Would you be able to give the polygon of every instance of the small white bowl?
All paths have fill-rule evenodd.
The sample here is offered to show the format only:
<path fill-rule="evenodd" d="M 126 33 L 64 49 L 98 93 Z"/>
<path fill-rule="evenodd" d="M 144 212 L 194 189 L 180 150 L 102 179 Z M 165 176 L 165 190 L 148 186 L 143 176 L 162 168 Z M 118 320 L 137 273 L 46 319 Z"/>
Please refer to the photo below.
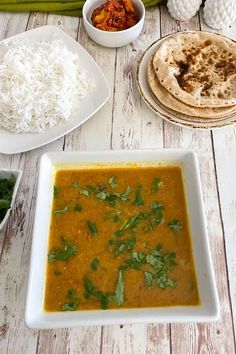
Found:
<path fill-rule="evenodd" d="M 9 169 L 0 169 L 0 179 L 10 179 L 11 175 L 14 175 L 16 179 L 12 196 L 11 204 L 5 215 L 3 219 L 0 223 L 0 230 L 4 227 L 10 214 L 10 212 L 14 203 L 19 185 L 22 174 L 22 172 L 21 170 Z"/>
<path fill-rule="evenodd" d="M 93 26 L 91 19 L 92 13 L 96 8 L 100 6 L 106 2 L 106 0 L 87 0 L 83 7 L 83 20 L 86 31 L 90 38 L 95 42 L 103 46 L 110 47 L 120 47 L 124 46 L 128 44 L 137 38 L 141 32 L 144 24 L 145 14 L 145 8 L 141 0 L 131 0 L 139 17 L 138 23 L 132 27 L 125 30 L 114 32 L 104 31 L 97 28 Z"/>

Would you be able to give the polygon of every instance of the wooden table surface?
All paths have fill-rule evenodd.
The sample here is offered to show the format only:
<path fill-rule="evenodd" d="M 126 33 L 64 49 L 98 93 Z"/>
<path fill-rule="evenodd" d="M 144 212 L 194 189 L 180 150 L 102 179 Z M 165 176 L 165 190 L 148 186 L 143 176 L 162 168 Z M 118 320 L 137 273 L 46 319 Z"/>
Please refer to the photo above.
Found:
<path fill-rule="evenodd" d="M 4 231 L 0 232 L 0 354 L 53 354 L 134 353 L 187 354 L 192 353 L 235 354 L 236 301 L 236 126 L 210 131 L 200 131 L 181 128 L 164 121 L 149 110 L 142 100 L 138 92 L 135 80 L 136 65 L 144 49 L 161 36 L 181 30 L 210 30 L 203 22 L 201 13 L 186 23 L 179 23 L 170 17 L 164 5 L 147 11 L 145 25 L 141 36 L 133 43 L 123 48 L 115 49 L 106 49 L 95 44 L 86 36 L 81 19 L 34 13 L 11 14 L 7 13 L 0 13 L 0 39 L 5 38 L 36 27 L 48 24 L 57 26 L 79 41 L 94 58 L 103 70 L 111 88 L 111 96 L 108 103 L 86 123 L 66 136 L 44 147 L 25 153 L 13 155 L 0 155 L 0 167 L 23 169 L 23 176 L 15 205 L 8 223 Z M 219 321 L 209 324 L 173 324 L 123 325 L 96 327 L 84 327 L 73 329 L 47 330 L 29 330 L 24 323 L 24 310 L 28 275 L 39 161 L 41 154 L 47 151 L 130 149 L 138 148 L 192 148 L 198 153 L 210 244 L 221 308 Z M 236 40 L 236 24 L 222 33 Z"/>

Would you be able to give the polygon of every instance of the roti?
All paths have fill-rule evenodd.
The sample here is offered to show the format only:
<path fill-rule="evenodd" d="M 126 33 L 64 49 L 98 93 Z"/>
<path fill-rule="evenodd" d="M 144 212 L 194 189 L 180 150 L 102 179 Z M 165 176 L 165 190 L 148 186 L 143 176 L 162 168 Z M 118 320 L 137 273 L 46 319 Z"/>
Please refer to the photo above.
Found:
<path fill-rule="evenodd" d="M 179 100 L 190 106 L 197 107 L 224 107 L 236 105 L 236 44 L 231 40 L 220 35 L 206 32 L 195 31 L 197 32 L 183 32 L 172 35 L 163 40 L 156 50 L 153 60 L 153 64 L 156 75 L 160 83 L 165 89 Z"/>
<path fill-rule="evenodd" d="M 223 119 L 229 116 L 236 114 L 236 107 L 233 106 L 229 107 L 219 108 L 215 108 L 205 107 L 207 108 L 199 107 L 195 107 L 189 106 L 185 104 L 177 99 L 164 88 L 160 83 L 155 74 L 153 66 L 153 57 L 151 57 L 148 64 L 147 71 L 147 80 L 150 88 L 155 97 L 158 101 L 157 102 L 159 105 L 162 104 L 167 112 L 171 113 L 180 117 L 185 118 L 188 120 L 195 120 L 194 117 L 197 117 L 197 121 L 204 121 L 212 119 L 215 120 L 219 119 Z"/>

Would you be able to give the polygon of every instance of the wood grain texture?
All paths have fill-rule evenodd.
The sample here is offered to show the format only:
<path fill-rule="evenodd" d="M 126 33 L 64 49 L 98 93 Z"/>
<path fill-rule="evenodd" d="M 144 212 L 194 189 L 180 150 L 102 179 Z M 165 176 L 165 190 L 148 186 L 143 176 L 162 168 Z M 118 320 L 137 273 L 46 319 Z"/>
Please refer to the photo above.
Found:
<path fill-rule="evenodd" d="M 28 14 L 18 14 L 0 13 L 0 38 L 5 38 L 26 30 L 47 24 L 58 26 L 80 42 L 93 57 L 104 72 L 111 90 L 111 96 L 107 104 L 88 121 L 65 137 L 43 147 L 30 152 L 10 156 L 0 155 L 0 167 L 22 168 L 23 176 L 16 202 L 6 228 L 0 234 L 0 284 L 1 288 L 0 295 L 0 354 L 101 354 L 137 354 L 170 354 L 206 354 L 235 354 L 236 283 L 235 243 L 236 239 L 236 190 L 235 186 L 236 174 L 236 127 L 213 131 L 194 131 L 178 127 L 164 121 L 149 110 L 139 95 L 136 84 L 136 65 L 144 49 L 159 37 L 176 31 L 201 28 L 209 30 L 198 15 L 184 25 L 170 18 L 165 6 L 147 10 L 145 24 L 142 34 L 135 42 L 124 48 L 112 49 L 104 48 L 92 42 L 85 33 L 82 22 L 76 18 L 34 13 Z M 190 147 L 195 149 L 199 159 L 203 191 L 210 243 L 221 307 L 221 319 L 212 324 L 157 325 L 159 324 L 93 327 L 40 331 L 28 330 L 24 324 L 24 311 L 36 193 L 39 157 L 46 151 L 79 150 L 92 150 L 150 148 L 160 147 Z M 223 32 L 236 40 L 236 25 Z"/>
<path fill-rule="evenodd" d="M 214 157 L 210 131 L 198 131 L 177 127 L 169 123 L 164 122 L 165 147 L 180 147 L 193 148 L 197 153 L 199 160 L 203 192 L 208 225 L 208 233 L 219 295 L 221 308 L 221 316 L 220 320 L 213 324 L 201 324 L 171 325 L 172 352 L 177 354 L 192 353 L 234 353 L 235 348 L 234 343 L 234 336 L 231 313 L 230 300 L 230 295 L 228 289 L 227 269 L 225 260 L 224 241 L 223 232 L 221 223 L 216 181 L 215 176 Z M 165 7 L 161 7 L 162 23 L 162 36 L 174 31 L 181 30 L 199 30 L 200 26 L 198 14 L 188 22 L 181 24 L 171 18 L 168 13 Z M 223 341 L 221 340 L 226 337 L 231 339 Z"/>
<path fill-rule="evenodd" d="M 230 302 L 233 318 L 234 332 L 236 328 L 236 260 L 235 256 L 236 232 L 236 189 L 235 185 L 236 175 L 236 126 L 231 126 L 233 127 L 219 130 L 214 130 L 212 133 L 212 140 L 215 160 L 216 176 L 221 212 L 221 221 L 223 229 L 226 254 L 226 258 L 228 270 L 228 284 L 230 292 Z M 232 26 L 217 32 L 236 40 L 236 21 Z M 203 18 L 203 14 L 201 10 L 200 14 L 201 24 L 201 29 L 203 30 L 214 31 L 205 25 Z"/>

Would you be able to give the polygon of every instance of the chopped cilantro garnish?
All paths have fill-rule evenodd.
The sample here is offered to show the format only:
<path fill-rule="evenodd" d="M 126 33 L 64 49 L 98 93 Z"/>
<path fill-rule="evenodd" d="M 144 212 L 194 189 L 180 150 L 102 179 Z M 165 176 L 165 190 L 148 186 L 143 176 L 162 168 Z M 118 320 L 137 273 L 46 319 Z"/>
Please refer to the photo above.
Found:
<path fill-rule="evenodd" d="M 99 260 L 96 258 L 95 257 L 91 263 L 91 269 L 94 271 L 96 271 L 99 265 Z"/>
<path fill-rule="evenodd" d="M 134 199 L 133 205 L 138 205 L 136 206 L 144 205 L 144 202 L 141 191 L 142 191 L 142 186 L 140 185 L 139 184 L 136 190 L 135 197 L 135 201 Z"/>
<path fill-rule="evenodd" d="M 89 220 L 88 219 L 87 224 L 88 228 L 90 232 L 93 236 L 96 236 L 98 232 L 97 229 L 96 225 Z"/>
<path fill-rule="evenodd" d="M 105 200 L 107 197 L 107 195 L 105 191 L 100 191 L 102 192 L 98 192 L 96 195 L 97 198 L 101 200 Z"/>
<path fill-rule="evenodd" d="M 146 220 L 148 218 L 148 214 L 146 213 L 140 213 L 138 214 L 133 216 L 125 220 L 123 224 L 120 228 L 120 229 L 115 232 L 114 235 L 118 237 L 122 236 L 125 232 L 125 231 L 129 229 L 131 232 L 142 220 Z"/>
<path fill-rule="evenodd" d="M 113 220 L 111 221 L 118 223 L 116 222 L 120 222 L 120 215 L 117 214 L 119 213 L 115 214 L 114 214 L 109 213 L 105 214 L 103 218 L 105 221 L 109 220 Z"/>
<path fill-rule="evenodd" d="M 114 246 L 114 254 L 117 256 L 119 256 L 122 252 L 126 250 L 126 251 L 130 251 L 134 248 L 136 243 L 136 238 L 134 237 L 130 237 L 132 238 L 125 239 L 119 240 L 121 239 L 113 239 L 109 240 L 109 244 Z"/>
<path fill-rule="evenodd" d="M 69 302 L 64 303 L 61 308 L 61 311 L 75 311 L 77 308 L 80 302 L 80 300 L 76 297 L 76 293 L 75 290 L 71 289 L 67 291 L 67 301 Z"/>
<path fill-rule="evenodd" d="M 54 185 L 54 197 L 57 197 L 61 190 L 60 187 L 58 187 Z"/>
<path fill-rule="evenodd" d="M 114 189 L 118 187 L 118 183 L 117 185 L 116 180 L 117 177 L 116 176 L 112 176 L 109 180 L 108 182 L 112 189 Z"/>
<path fill-rule="evenodd" d="M 81 212 L 82 208 L 81 204 L 77 203 L 76 204 L 74 208 L 75 211 L 77 212 Z"/>
<path fill-rule="evenodd" d="M 76 246 L 69 243 L 69 241 L 65 240 L 63 236 L 61 238 L 62 245 L 63 243 L 63 248 L 61 249 L 55 249 L 51 250 L 48 254 L 48 262 L 61 261 L 67 261 L 71 256 L 76 255 L 78 251 Z"/>
<path fill-rule="evenodd" d="M 148 288 L 152 287 L 153 281 L 153 274 L 150 272 L 144 272 L 145 279 L 146 285 Z"/>
<path fill-rule="evenodd" d="M 156 249 L 150 252 L 146 255 L 140 252 L 133 252 L 131 258 L 127 259 L 124 264 L 119 267 L 120 270 L 124 271 L 129 268 L 140 270 L 144 265 L 148 265 L 152 267 L 152 272 L 144 272 L 145 280 L 146 284 L 148 287 L 152 286 L 153 282 L 156 281 L 157 286 L 161 288 L 176 287 L 176 282 L 168 276 L 168 275 L 176 265 L 175 258 L 176 254 L 172 252 L 168 252 L 163 251 L 162 247 L 159 243 L 156 248 Z"/>
<path fill-rule="evenodd" d="M 155 178 L 153 181 L 151 189 L 151 193 L 154 193 L 158 191 L 156 190 L 158 190 L 161 183 L 161 179 L 159 178 Z"/>
<path fill-rule="evenodd" d="M 123 304 L 124 300 L 124 285 L 123 272 L 120 270 L 118 274 L 117 284 L 116 285 L 115 294 L 112 296 L 112 300 L 119 306 Z"/>
<path fill-rule="evenodd" d="M 55 210 L 53 212 L 54 215 L 64 214 L 68 212 L 69 210 L 68 206 L 65 206 L 65 207 L 61 209 Z"/>
<path fill-rule="evenodd" d="M 79 186 L 77 182 L 75 181 L 73 182 L 72 183 L 72 187 L 76 189 L 80 194 L 86 196 L 88 199 L 89 197 L 89 191 L 80 187 Z"/>
<path fill-rule="evenodd" d="M 55 270 L 54 273 L 55 276 L 58 276 L 62 274 L 63 273 L 57 270 Z"/>
<path fill-rule="evenodd" d="M 169 228 L 174 231 L 177 232 L 181 230 L 182 230 L 183 227 L 181 223 L 177 220 L 173 220 L 169 222 L 168 225 Z"/>
<path fill-rule="evenodd" d="M 130 186 L 127 186 L 126 190 L 125 191 L 121 196 L 120 199 L 123 201 L 127 201 L 130 193 L 131 193 L 131 189 Z"/>

